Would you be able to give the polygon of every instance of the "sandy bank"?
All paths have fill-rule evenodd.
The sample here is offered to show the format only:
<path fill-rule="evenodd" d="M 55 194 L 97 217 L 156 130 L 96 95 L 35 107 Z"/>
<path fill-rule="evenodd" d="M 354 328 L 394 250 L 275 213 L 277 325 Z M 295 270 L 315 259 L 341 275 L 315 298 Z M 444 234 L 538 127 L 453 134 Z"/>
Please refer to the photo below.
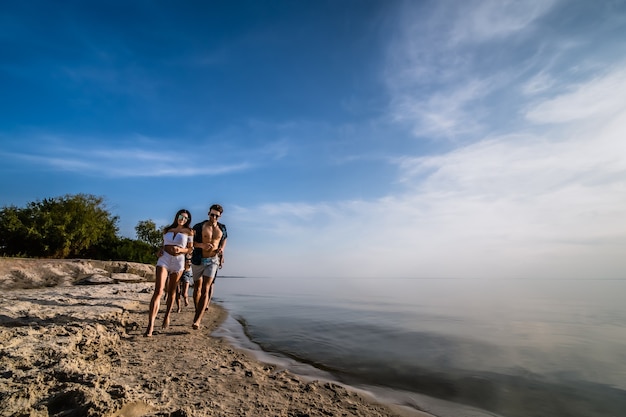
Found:
<path fill-rule="evenodd" d="M 223 340 L 209 336 L 227 314 L 213 304 L 204 321 L 205 327 L 196 331 L 191 329 L 193 309 L 187 306 L 181 313 L 173 313 L 171 326 L 165 331 L 157 330 L 152 338 L 141 337 L 147 320 L 148 304 L 152 290 L 151 282 L 80 286 L 71 285 L 3 291 L 0 297 L 0 416 L 246 416 L 407 416 L 416 414 L 402 408 L 392 408 L 376 403 L 368 397 L 331 383 L 305 380 L 273 365 L 266 365 L 233 348 Z"/>

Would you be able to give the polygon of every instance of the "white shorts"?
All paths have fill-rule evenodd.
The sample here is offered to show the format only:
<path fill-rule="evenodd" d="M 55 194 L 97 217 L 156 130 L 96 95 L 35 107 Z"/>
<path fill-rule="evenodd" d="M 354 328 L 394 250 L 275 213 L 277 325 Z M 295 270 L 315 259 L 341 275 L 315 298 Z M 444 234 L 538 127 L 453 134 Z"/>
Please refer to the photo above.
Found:
<path fill-rule="evenodd" d="M 184 254 L 173 256 L 166 252 L 163 252 L 162 256 L 160 256 L 157 262 L 156 266 L 160 266 L 166 269 L 169 273 L 179 272 L 184 270 L 185 256 Z"/>

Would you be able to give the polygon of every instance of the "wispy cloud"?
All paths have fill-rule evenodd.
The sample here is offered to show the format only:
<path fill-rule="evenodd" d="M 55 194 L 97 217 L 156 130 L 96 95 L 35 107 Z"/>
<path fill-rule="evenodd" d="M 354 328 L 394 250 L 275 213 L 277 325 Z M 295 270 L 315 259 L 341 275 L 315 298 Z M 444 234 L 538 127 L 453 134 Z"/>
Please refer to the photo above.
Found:
<path fill-rule="evenodd" d="M 539 103 L 534 103 L 525 113 L 526 118 L 535 123 L 561 123 L 584 120 L 591 118 L 602 118 L 611 117 L 618 113 L 626 110 L 626 103 L 623 98 L 626 97 L 626 63 L 621 62 L 612 71 L 599 75 L 589 82 L 579 83 L 568 88 L 569 91 Z"/>
<path fill-rule="evenodd" d="M 194 158 L 186 151 L 179 151 L 172 149 L 161 143 L 152 141 L 146 138 L 136 139 L 143 142 L 142 146 L 118 144 L 111 144 L 107 146 L 100 144 L 91 146 L 85 141 L 79 146 L 72 146 L 73 139 L 69 141 L 58 137 L 52 138 L 48 137 L 37 140 L 32 138 L 28 142 L 35 145 L 27 149 L 22 148 L 17 151 L 6 151 L 0 152 L 8 160 L 15 160 L 24 161 L 44 169 L 77 172 L 82 174 L 112 178 L 131 177 L 188 177 L 200 175 L 207 175 L 212 176 L 244 171 L 251 169 L 253 165 L 246 161 L 242 161 L 231 163 L 225 163 L 216 156 L 204 158 Z M 150 147 L 154 150 L 145 150 Z"/>
<path fill-rule="evenodd" d="M 523 94 L 528 95 L 533 95 L 538 94 L 550 89 L 551 87 L 555 85 L 556 81 L 552 76 L 543 71 L 533 76 L 522 85 L 522 90 Z"/>
<path fill-rule="evenodd" d="M 232 220 L 251 235 L 262 234 L 266 243 L 255 252 L 268 256 L 279 247 L 281 263 L 271 272 L 276 275 L 293 273 L 307 265 L 319 273 L 310 259 L 320 259 L 330 274 L 368 276 L 400 276 L 569 277 L 618 276 L 626 265 L 619 252 L 626 248 L 626 227 L 622 221 L 626 214 L 626 153 L 615 135 L 616 129 L 626 129 L 626 122 L 616 119 L 602 132 L 582 132 L 575 138 L 526 137 L 522 140 L 500 137 L 467 146 L 442 155 L 407 160 L 401 173 L 406 178 L 406 192 L 374 200 L 341 201 L 307 205 L 263 205 L 250 210 L 253 214 L 238 212 Z M 420 177 L 411 176 L 414 171 L 421 171 Z"/>
<path fill-rule="evenodd" d="M 513 35 L 530 39 L 535 31 L 534 22 L 551 10 L 556 1 L 496 1 L 486 0 L 461 4 L 440 2 L 433 9 L 426 12 L 421 7 L 408 6 L 397 37 L 389 50 L 389 61 L 386 80 L 391 97 L 391 119 L 411 126 L 415 136 L 432 139 L 456 139 L 482 133 L 483 123 L 488 114 L 490 95 L 510 95 L 510 81 L 517 77 L 520 66 L 525 66 L 505 42 Z M 549 78 L 545 75 L 527 83 L 526 91 L 535 91 L 546 86 Z"/>
<path fill-rule="evenodd" d="M 261 233 L 268 243 L 257 251 L 257 256 L 270 256 L 280 243 L 280 265 L 271 273 L 277 275 L 293 273 L 307 265 L 317 274 L 315 261 L 320 260 L 331 275 L 394 276 L 567 277 L 620 277 L 626 265 L 623 255 L 626 243 L 626 143 L 622 139 L 626 126 L 626 106 L 619 98 L 624 96 L 624 63 L 616 63 L 609 72 L 605 71 L 568 87 L 565 79 L 549 88 L 536 88 L 553 94 L 531 94 L 533 102 L 519 102 L 529 125 L 510 127 L 508 133 L 489 134 L 450 150 L 431 155 L 406 155 L 393 161 L 398 168 L 398 180 L 407 187 L 401 192 L 373 200 L 357 200 L 308 204 L 281 204 L 263 205 L 250 210 L 255 216 L 239 211 L 235 220 L 252 235 Z M 532 82 L 550 84 L 552 78 L 541 76 Z M 536 129 L 557 122 L 557 128 Z"/>
<path fill-rule="evenodd" d="M 400 94 L 393 103 L 394 111 L 393 119 L 397 122 L 411 122 L 413 134 L 418 137 L 426 137 L 435 138 L 442 137 L 450 139 L 462 134 L 466 134 L 479 131 L 479 121 L 471 115 L 467 108 L 469 104 L 474 103 L 484 96 L 489 89 L 487 84 L 478 80 L 473 80 L 469 84 L 451 88 L 446 91 L 442 91 L 427 95 Z"/>
<path fill-rule="evenodd" d="M 0 152 L 4 157 L 16 160 L 27 161 L 40 167 L 47 167 L 51 169 L 112 178 L 131 177 L 189 177 L 199 175 L 219 175 L 248 170 L 251 166 L 247 163 L 242 163 L 229 165 L 219 164 L 206 165 L 201 163 L 191 163 L 185 155 L 165 160 L 158 155 L 150 154 L 134 149 L 128 149 L 129 155 L 118 157 L 114 156 L 117 152 L 98 151 L 91 153 L 87 152 L 83 153 L 72 152 L 55 156 L 19 153 Z"/>
<path fill-rule="evenodd" d="M 455 15 L 454 24 L 450 33 L 450 43 L 454 45 L 481 42 L 492 40 L 498 40 L 528 30 L 535 20 L 547 13 L 559 0 L 482 0 L 455 5 L 454 11 Z"/>
<path fill-rule="evenodd" d="M 9 160 L 20 160 L 34 165 L 40 170 L 79 172 L 83 174 L 108 178 L 153 177 L 179 177 L 214 176 L 249 171 L 273 164 L 290 157 L 303 159 L 313 157 L 305 149 L 312 146 L 306 138 L 321 129 L 296 122 L 273 124 L 252 120 L 240 126 L 228 126 L 200 138 L 168 137 L 152 137 L 139 134 L 127 135 L 123 137 L 101 137 L 61 135 L 53 132 L 27 132 L 11 137 L 5 137 L 4 146 L 0 153 Z M 30 143 L 29 147 L 21 146 L 25 142 Z"/>

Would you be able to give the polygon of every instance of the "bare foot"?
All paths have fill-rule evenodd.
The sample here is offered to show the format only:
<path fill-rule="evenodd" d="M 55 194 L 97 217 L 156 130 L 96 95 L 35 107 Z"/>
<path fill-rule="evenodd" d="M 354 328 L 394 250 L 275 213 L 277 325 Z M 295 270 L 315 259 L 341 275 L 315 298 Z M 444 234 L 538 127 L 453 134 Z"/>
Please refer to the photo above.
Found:
<path fill-rule="evenodd" d="M 153 335 L 152 336 L 152 331 L 149 331 L 147 329 L 143 336 L 146 337 L 152 337 Z"/>
<path fill-rule="evenodd" d="M 165 318 L 162 324 L 162 328 L 165 329 L 167 329 L 168 328 L 170 324 L 170 320 L 168 316 L 167 318 Z"/>
<path fill-rule="evenodd" d="M 184 298 L 184 305 L 187 306 L 189 305 L 188 298 Z"/>
<path fill-rule="evenodd" d="M 199 328 L 201 327 L 199 323 L 193 323 L 192 328 L 195 330 L 201 329 Z"/>

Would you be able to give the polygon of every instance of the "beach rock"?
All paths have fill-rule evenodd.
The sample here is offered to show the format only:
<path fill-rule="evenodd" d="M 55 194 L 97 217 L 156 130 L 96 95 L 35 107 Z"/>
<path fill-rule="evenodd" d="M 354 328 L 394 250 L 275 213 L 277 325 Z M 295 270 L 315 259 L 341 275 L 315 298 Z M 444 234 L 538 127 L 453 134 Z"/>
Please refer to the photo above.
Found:
<path fill-rule="evenodd" d="M 122 261 L 90 261 L 96 266 L 104 269 L 111 273 L 124 273 L 133 274 L 145 278 L 153 280 L 155 272 L 155 266 L 150 264 L 145 264 Z"/>
<path fill-rule="evenodd" d="M 113 284 L 117 282 L 113 278 L 99 274 L 94 274 L 81 279 L 74 284 L 77 285 L 92 285 Z"/>
<path fill-rule="evenodd" d="M 120 283 L 127 282 L 125 283 L 136 282 L 145 282 L 146 280 L 144 277 L 133 273 L 111 273 L 111 278 L 116 282 Z"/>
<path fill-rule="evenodd" d="M 0 258 L 0 289 L 29 289 L 60 286 L 81 285 L 110 284 L 118 282 L 123 282 L 127 283 L 138 282 L 154 281 L 155 266 L 151 265 L 121 261 L 107 261 L 76 259 L 42 259 L 20 258 Z"/>

